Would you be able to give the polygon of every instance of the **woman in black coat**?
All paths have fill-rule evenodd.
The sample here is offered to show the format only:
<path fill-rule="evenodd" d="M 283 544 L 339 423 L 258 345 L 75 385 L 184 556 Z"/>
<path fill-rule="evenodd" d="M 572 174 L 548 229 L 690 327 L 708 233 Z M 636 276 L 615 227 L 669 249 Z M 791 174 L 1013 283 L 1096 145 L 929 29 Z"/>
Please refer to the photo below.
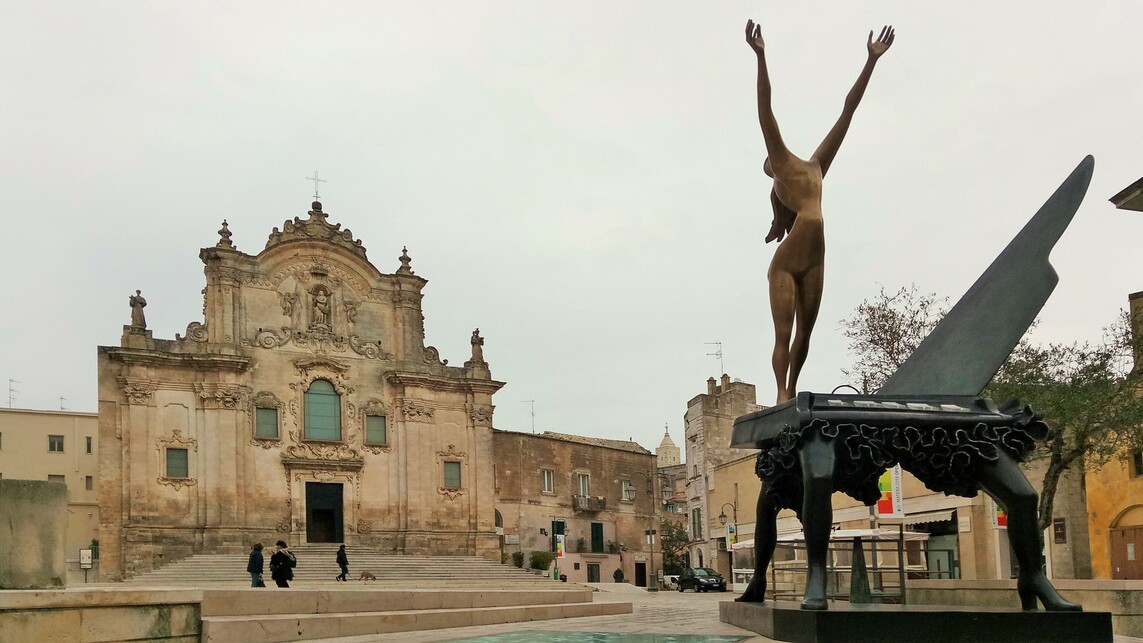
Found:
<path fill-rule="evenodd" d="M 295 564 L 295 557 L 288 549 L 285 541 L 278 541 L 276 551 L 271 557 L 269 565 L 272 577 L 278 587 L 289 587 L 288 581 L 293 579 L 293 574 L 292 569 Z"/>

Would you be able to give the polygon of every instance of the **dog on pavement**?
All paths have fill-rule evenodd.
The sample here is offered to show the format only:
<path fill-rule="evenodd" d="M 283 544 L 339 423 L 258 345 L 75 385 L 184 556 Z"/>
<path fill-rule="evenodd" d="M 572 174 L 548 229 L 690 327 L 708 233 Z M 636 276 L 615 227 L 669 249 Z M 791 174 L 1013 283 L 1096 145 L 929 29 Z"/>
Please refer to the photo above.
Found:
<path fill-rule="evenodd" d="M 368 571 L 362 571 L 360 576 L 358 580 L 367 581 L 371 580 L 376 581 L 377 579 L 375 575 Z"/>

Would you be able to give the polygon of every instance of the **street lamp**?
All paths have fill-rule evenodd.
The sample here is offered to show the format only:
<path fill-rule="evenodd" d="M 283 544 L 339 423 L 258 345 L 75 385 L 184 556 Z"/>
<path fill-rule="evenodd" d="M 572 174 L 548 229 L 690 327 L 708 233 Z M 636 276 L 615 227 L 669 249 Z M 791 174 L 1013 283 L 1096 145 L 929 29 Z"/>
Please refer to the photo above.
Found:
<path fill-rule="evenodd" d="M 658 592 L 658 576 L 655 572 L 654 561 L 654 539 L 655 531 L 654 527 L 655 513 L 655 508 L 658 501 L 658 498 L 654 491 L 654 482 L 658 477 L 669 481 L 669 477 L 662 473 L 656 472 L 650 474 L 640 471 L 634 472 L 644 477 L 648 485 L 648 497 L 651 503 L 651 511 L 649 515 L 649 528 L 646 533 L 650 546 L 650 556 L 649 573 L 651 577 L 648 580 L 648 591 L 653 592 Z"/>
<path fill-rule="evenodd" d="M 720 524 L 725 526 L 727 523 L 727 516 L 724 509 L 729 505 L 732 509 L 732 518 L 733 522 L 731 523 L 734 533 L 733 543 L 728 529 L 727 538 L 727 546 L 730 562 L 730 581 L 733 585 L 734 579 L 734 555 L 733 546 L 737 539 L 737 528 L 738 524 L 737 513 L 737 497 L 733 503 L 723 503 L 718 517 Z M 737 492 L 737 484 L 735 489 Z"/>

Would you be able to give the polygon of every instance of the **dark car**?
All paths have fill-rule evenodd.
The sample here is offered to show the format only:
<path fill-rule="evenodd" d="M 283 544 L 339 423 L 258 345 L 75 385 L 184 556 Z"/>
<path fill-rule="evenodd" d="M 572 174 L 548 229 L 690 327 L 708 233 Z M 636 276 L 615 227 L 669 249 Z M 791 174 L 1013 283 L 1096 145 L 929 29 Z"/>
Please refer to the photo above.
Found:
<path fill-rule="evenodd" d="M 689 587 L 697 592 L 715 590 L 723 592 L 727 591 L 726 580 L 715 570 L 708 568 L 685 568 L 679 576 L 677 583 L 680 593 Z"/>

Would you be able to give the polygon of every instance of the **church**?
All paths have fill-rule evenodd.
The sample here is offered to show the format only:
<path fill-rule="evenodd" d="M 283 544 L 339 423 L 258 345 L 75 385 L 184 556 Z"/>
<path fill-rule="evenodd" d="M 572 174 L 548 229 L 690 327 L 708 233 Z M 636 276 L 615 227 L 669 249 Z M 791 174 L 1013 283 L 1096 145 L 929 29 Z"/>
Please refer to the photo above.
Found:
<path fill-rule="evenodd" d="M 341 542 L 389 553 L 474 555 L 499 560 L 500 545 L 494 520 L 492 396 L 504 383 L 492 379 L 479 330 L 472 332 L 472 357 L 461 366 L 449 365 L 432 346 L 425 346 L 422 291 L 428 281 L 415 274 L 405 249 L 393 274 L 383 273 L 368 260 L 365 247 L 349 230 L 329 222 L 320 202 L 314 202 L 307 218 L 293 218 L 271 232 L 264 248 L 256 256 L 237 250 L 224 220 L 217 244 L 198 253 L 204 265 L 203 318 L 172 339 L 155 339 L 146 327 L 143 292 L 130 298 L 131 323 L 123 328 L 120 345 L 98 347 L 99 500 L 102 580 L 115 581 L 198 552 L 245 552 L 253 542 Z"/>

